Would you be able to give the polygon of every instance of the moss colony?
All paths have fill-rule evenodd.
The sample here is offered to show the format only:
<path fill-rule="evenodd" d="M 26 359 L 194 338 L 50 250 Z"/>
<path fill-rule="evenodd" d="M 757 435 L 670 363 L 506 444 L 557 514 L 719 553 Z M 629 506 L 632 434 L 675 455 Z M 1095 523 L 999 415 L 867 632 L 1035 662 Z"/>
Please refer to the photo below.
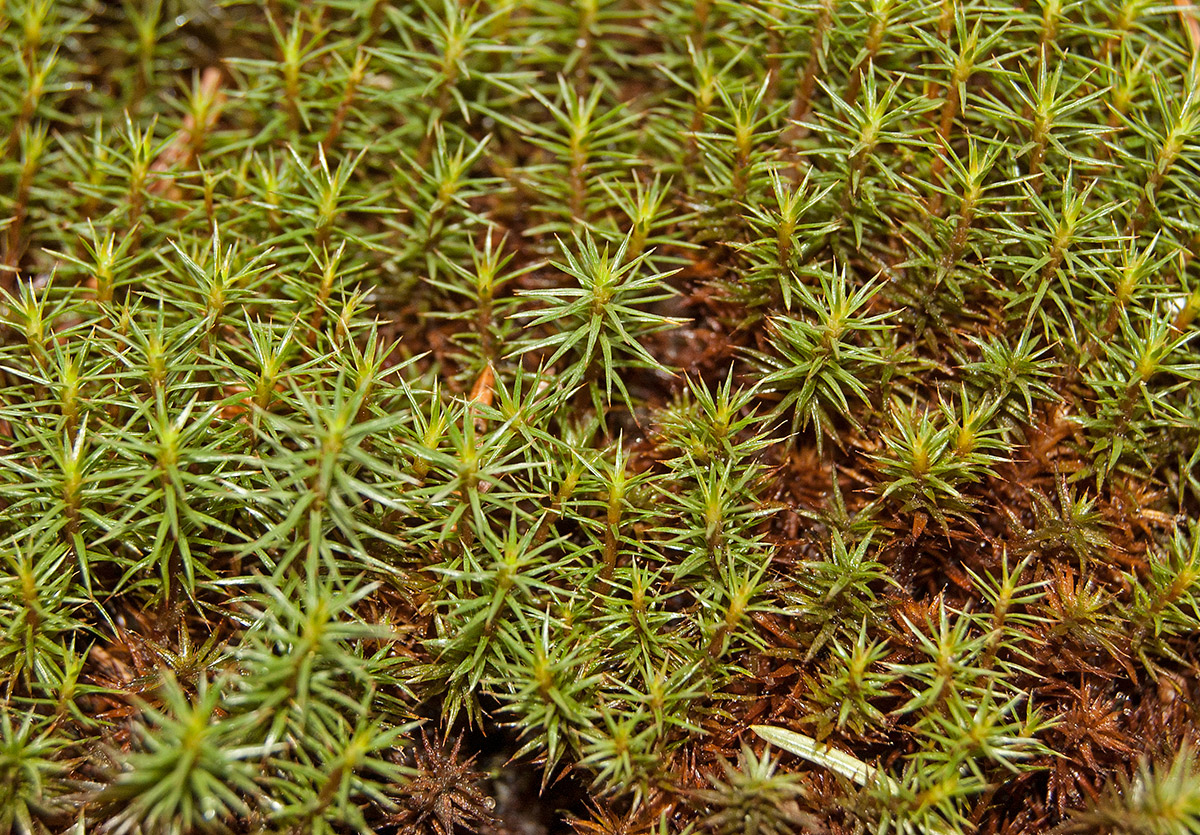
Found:
<path fill-rule="evenodd" d="M 0 288 L 0 833 L 659 833 L 1180 833 L 1200 831 L 1200 772 L 1194 748 L 1200 699 L 1200 266 L 1200 66 L 1192 10 L 1140 0 L 413 0 L 0 0 Z"/>

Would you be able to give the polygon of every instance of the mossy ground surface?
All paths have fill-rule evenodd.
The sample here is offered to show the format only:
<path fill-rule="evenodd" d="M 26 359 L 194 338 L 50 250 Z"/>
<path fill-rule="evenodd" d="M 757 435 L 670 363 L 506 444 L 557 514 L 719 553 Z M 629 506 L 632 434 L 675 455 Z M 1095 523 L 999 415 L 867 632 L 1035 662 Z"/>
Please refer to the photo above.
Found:
<path fill-rule="evenodd" d="M 1200 70 L 1190 9 L 1135 0 L 493 0 L 268 0 L 0 0 L 0 504 L 0 833 L 523 833 L 1200 832 L 1200 769 L 1193 759 L 1200 691 L 1200 272 Z M 752 726 L 790 729 L 830 747 L 800 754 L 767 746 Z"/>

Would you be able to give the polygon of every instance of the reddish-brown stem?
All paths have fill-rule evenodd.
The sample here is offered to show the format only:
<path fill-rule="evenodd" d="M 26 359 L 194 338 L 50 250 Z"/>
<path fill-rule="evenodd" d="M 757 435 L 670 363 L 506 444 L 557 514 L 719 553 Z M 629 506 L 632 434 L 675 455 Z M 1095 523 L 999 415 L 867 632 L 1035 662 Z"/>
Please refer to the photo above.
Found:
<path fill-rule="evenodd" d="M 865 68 L 873 63 L 882 45 L 887 25 L 887 18 L 877 17 L 872 21 L 866 42 L 866 54 L 863 60 L 856 64 L 849 77 L 846 93 L 844 98 L 847 103 L 854 104 L 861 89 L 862 77 Z"/>
<path fill-rule="evenodd" d="M 364 78 L 367 62 L 367 56 L 365 51 L 360 49 L 356 56 L 354 64 L 348 76 L 343 94 L 326 134 L 321 144 L 327 153 L 339 136 L 343 128 L 347 114 L 354 101 L 358 86 Z"/>
<path fill-rule="evenodd" d="M 803 121 L 807 116 L 811 108 L 812 97 L 820 70 L 821 58 L 824 47 L 824 40 L 831 23 L 832 15 L 836 0 L 822 0 L 819 12 L 812 30 L 810 52 L 802 79 L 791 107 L 791 120 L 798 122 Z"/>

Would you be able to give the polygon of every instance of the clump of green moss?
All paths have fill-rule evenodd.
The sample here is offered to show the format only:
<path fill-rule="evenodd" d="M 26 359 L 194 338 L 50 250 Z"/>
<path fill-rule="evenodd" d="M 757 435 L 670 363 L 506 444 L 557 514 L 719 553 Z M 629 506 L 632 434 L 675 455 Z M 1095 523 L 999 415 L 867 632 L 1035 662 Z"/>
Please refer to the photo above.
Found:
<path fill-rule="evenodd" d="M 540 786 L 545 824 L 585 832 L 879 831 L 898 832 L 1194 831 L 1200 570 L 1200 280 L 1197 276 L 1200 85 L 1191 11 L 1137 0 L 696 0 L 267 0 L 0 0 L 0 588 L 0 832 L 518 832 Z M 768 751 L 750 727 L 767 728 L 804 746 Z"/>

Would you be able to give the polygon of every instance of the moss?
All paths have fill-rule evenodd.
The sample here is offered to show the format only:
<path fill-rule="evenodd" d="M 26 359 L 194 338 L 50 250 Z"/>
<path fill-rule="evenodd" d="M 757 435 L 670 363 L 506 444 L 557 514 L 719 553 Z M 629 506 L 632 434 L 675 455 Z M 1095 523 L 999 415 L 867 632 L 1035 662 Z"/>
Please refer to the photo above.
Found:
<path fill-rule="evenodd" d="M 1197 629 L 1200 625 L 1200 360 L 1196 342 L 1200 91 L 1191 12 L 1148 3 L 919 0 L 612 1 L 9 0 L 0 10 L 0 580 L 0 831 L 199 832 L 516 832 L 530 822 L 589 833 L 770 831 L 1194 831 Z"/>

